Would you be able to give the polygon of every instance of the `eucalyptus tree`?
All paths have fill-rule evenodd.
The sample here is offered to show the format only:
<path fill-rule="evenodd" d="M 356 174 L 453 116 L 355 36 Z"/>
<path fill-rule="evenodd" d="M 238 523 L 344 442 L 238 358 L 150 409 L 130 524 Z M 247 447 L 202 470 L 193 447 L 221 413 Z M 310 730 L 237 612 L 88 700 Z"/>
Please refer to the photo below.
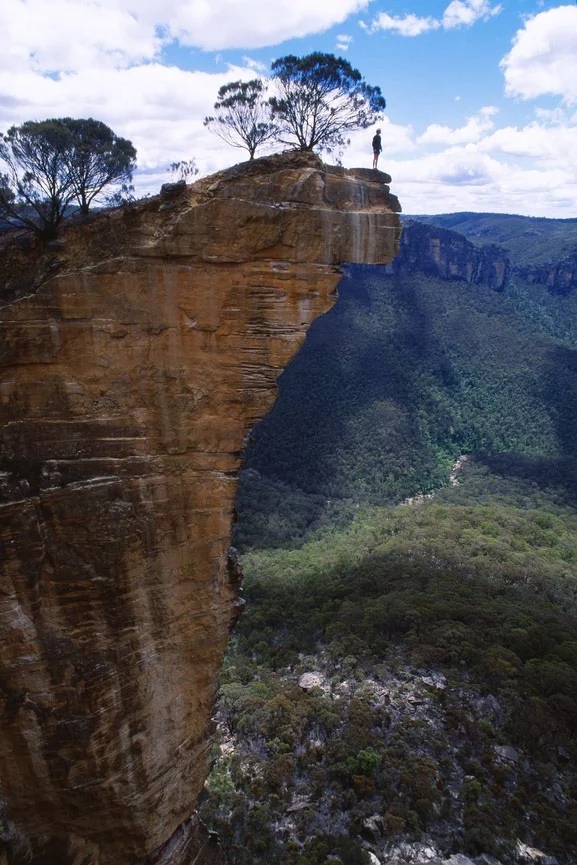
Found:
<path fill-rule="evenodd" d="M 74 197 L 74 189 L 65 156 L 69 143 L 69 132 L 56 120 L 28 121 L 19 127 L 13 126 L 0 139 L 0 165 L 3 169 L 0 187 L 0 215 L 32 229 L 47 239 L 54 236 L 67 208 Z"/>
<path fill-rule="evenodd" d="M 91 119 L 56 118 L 42 121 L 28 121 L 19 126 L 13 126 L 0 137 L 0 216 L 32 229 L 42 237 L 48 239 L 54 237 L 63 218 L 76 202 L 81 212 L 87 214 L 91 205 L 108 186 L 115 185 L 127 190 L 135 167 L 136 152 L 130 141 L 119 137 L 104 123 Z"/>
<path fill-rule="evenodd" d="M 266 98 L 266 83 L 261 79 L 253 79 L 249 81 L 236 81 L 225 84 L 218 90 L 218 99 L 214 106 L 215 115 L 204 118 L 204 125 L 231 146 L 248 149 L 250 159 L 253 159 L 258 148 L 276 137 L 277 131 L 271 116 L 271 107 Z"/>
<path fill-rule="evenodd" d="M 115 134 L 112 129 L 102 122 L 91 118 L 83 119 L 64 118 L 59 121 L 70 133 L 70 139 L 65 158 L 72 182 L 75 198 L 79 205 L 81 213 L 87 214 L 92 203 L 100 196 L 104 189 L 112 185 L 123 187 L 129 191 L 136 164 L 136 150 L 130 141 Z"/>
<path fill-rule="evenodd" d="M 315 52 L 300 58 L 290 54 L 278 59 L 271 65 L 272 79 L 276 92 L 269 100 L 273 118 L 278 126 L 279 141 L 302 150 L 318 149 L 328 151 L 338 150 L 345 145 L 347 133 L 370 126 L 380 119 L 387 104 L 379 87 L 367 85 L 358 69 L 354 69 L 348 61 L 330 54 Z"/>
<path fill-rule="evenodd" d="M 189 159 L 172 162 L 169 167 L 169 170 L 178 180 L 187 182 L 200 172 L 193 157 Z"/>

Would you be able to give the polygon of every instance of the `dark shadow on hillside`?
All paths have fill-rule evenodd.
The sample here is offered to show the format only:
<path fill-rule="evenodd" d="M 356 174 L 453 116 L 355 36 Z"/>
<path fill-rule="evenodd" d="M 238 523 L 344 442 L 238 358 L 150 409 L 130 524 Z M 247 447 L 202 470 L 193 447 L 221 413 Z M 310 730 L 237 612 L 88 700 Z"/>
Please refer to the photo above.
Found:
<path fill-rule="evenodd" d="M 543 378 L 538 387 L 537 395 L 548 406 L 556 427 L 558 440 L 561 451 L 565 456 L 577 458 L 577 350 L 560 345 L 556 345 L 550 349 L 547 355 Z"/>
<path fill-rule="evenodd" d="M 512 479 L 523 482 L 547 494 L 553 494 L 558 503 L 571 507 L 577 507 L 577 459 L 569 456 L 564 458 L 533 457 L 515 453 L 503 453 L 499 454 L 481 454 L 476 457 L 476 462 L 485 465 L 493 475 L 497 475 L 505 479 Z"/>
<path fill-rule="evenodd" d="M 446 358 L 431 370 L 441 350 L 432 331 L 430 312 L 410 284 L 383 302 L 379 289 L 385 279 L 384 268 L 351 267 L 339 285 L 339 301 L 331 311 L 314 323 L 301 350 L 279 380 L 280 397 L 270 414 L 254 429 L 252 446 L 247 450 L 246 465 L 273 479 L 328 498 L 362 495 L 370 499 L 376 489 L 388 487 L 390 492 L 379 500 L 392 500 L 415 492 L 415 481 L 410 479 L 412 465 L 419 464 L 412 474 L 433 476 L 435 463 L 431 445 L 423 436 L 423 411 L 422 380 L 423 370 L 439 380 L 451 380 L 452 372 Z"/>
<path fill-rule="evenodd" d="M 249 512 L 256 546 L 295 545 L 312 529 L 338 521 L 341 525 L 356 503 L 384 505 L 446 486 L 451 466 L 460 454 L 500 454 L 484 458 L 495 479 L 491 482 L 501 497 L 512 494 L 499 479 L 510 479 L 518 506 L 529 508 L 550 492 L 559 507 L 576 505 L 577 417 L 577 351 L 561 345 L 518 314 L 503 299 L 483 286 L 463 285 L 416 275 L 403 277 L 387 275 L 384 268 L 352 265 L 339 285 L 339 303 L 312 325 L 303 347 L 280 378 L 280 397 L 270 414 L 255 428 L 245 467 L 254 471 L 241 481 L 238 508 L 241 526 Z M 259 542 L 259 525 L 267 528 Z M 483 496 L 480 480 L 475 488 Z"/>

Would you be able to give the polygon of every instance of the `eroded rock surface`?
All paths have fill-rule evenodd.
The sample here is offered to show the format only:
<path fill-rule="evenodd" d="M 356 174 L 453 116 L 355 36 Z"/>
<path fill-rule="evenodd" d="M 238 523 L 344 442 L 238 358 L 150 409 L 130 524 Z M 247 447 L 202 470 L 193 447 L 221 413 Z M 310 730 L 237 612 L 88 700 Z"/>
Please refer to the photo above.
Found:
<path fill-rule="evenodd" d="M 217 677 L 228 635 L 240 607 L 238 567 L 228 556 L 236 479 L 247 430 L 268 411 L 276 393 L 275 379 L 300 345 L 311 322 L 333 304 L 340 262 L 389 263 L 399 242 L 398 204 L 379 174 L 325 167 L 314 155 L 290 154 L 248 163 L 164 195 L 68 228 L 51 250 L 14 256 L 0 311 L 0 563 L 1 570 L 0 753 L 1 794 L 9 821 L 38 847 L 41 836 L 61 845 L 61 861 L 119 864 L 162 860 L 152 852 L 182 835 L 206 776 L 211 713 Z M 170 862 L 185 861 L 185 854 L 175 853 Z"/>
<path fill-rule="evenodd" d="M 464 281 L 468 283 L 483 284 L 497 291 L 502 291 L 510 272 L 510 261 L 505 249 L 495 244 L 477 246 L 458 232 L 426 223 L 415 221 L 404 226 L 401 245 L 399 253 L 387 269 L 389 273 L 397 275 L 419 272 L 442 279 Z"/>

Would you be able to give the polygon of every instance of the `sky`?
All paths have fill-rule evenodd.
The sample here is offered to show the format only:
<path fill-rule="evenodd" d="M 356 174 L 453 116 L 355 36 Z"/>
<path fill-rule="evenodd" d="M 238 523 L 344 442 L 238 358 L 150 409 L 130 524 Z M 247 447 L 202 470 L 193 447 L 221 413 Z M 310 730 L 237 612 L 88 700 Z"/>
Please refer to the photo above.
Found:
<path fill-rule="evenodd" d="M 562 218 L 577 217 L 577 3 L 542 0 L 212 0 L 0 0 L 0 132 L 26 121 L 68 116 L 98 118 L 135 145 L 139 158 L 134 180 L 137 194 L 157 193 L 162 183 L 175 179 L 168 169 L 172 162 L 194 158 L 202 176 L 244 160 L 247 152 L 229 147 L 203 125 L 224 83 L 268 75 L 272 61 L 287 54 L 303 56 L 317 50 L 345 57 L 370 85 L 379 85 L 388 105 L 380 124 L 384 149 L 378 166 L 392 175 L 391 191 L 398 196 L 405 214 L 432 214 L 469 210 Z M 371 129 L 354 132 L 341 160 L 346 167 L 372 166 Z"/>

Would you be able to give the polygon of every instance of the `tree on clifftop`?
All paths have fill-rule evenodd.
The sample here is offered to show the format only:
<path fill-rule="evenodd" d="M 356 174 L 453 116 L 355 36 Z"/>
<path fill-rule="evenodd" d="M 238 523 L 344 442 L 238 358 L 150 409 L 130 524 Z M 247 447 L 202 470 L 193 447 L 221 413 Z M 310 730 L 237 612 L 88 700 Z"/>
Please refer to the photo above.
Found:
<path fill-rule="evenodd" d="M 66 152 L 65 161 L 69 171 L 75 197 L 83 214 L 88 214 L 91 203 L 100 195 L 104 188 L 112 184 L 120 185 L 128 190 L 136 164 L 136 150 L 129 140 L 119 137 L 103 122 L 92 119 L 80 119 L 64 118 L 59 121 L 70 133 L 70 142 Z"/>
<path fill-rule="evenodd" d="M 125 186 L 130 182 L 135 165 L 136 151 L 130 142 L 117 136 L 101 121 L 66 118 L 41 121 L 28 121 L 18 127 L 13 126 L 0 139 L 0 215 L 32 229 L 45 239 L 54 237 L 68 207 L 76 200 L 82 213 L 88 213 L 90 205 L 108 185 L 115 184 Z"/>
<path fill-rule="evenodd" d="M 46 238 L 54 237 L 67 207 L 74 196 L 70 175 L 65 162 L 65 155 L 69 140 L 69 132 L 56 119 L 39 122 L 29 121 L 18 127 L 12 127 L 0 139 L 0 165 L 4 169 L 0 186 L 0 215 L 14 219 Z"/>
<path fill-rule="evenodd" d="M 269 100 L 274 118 L 279 126 L 279 140 L 283 143 L 293 145 L 302 150 L 318 149 L 332 151 L 344 146 L 346 133 L 358 129 L 366 128 L 378 120 L 387 105 L 379 87 L 367 85 L 358 70 L 352 67 L 348 61 L 330 54 L 316 52 L 301 58 L 291 55 L 277 59 L 271 67 L 278 94 Z"/>
<path fill-rule="evenodd" d="M 271 109 L 265 98 L 266 86 L 261 79 L 254 79 L 247 82 L 239 81 L 227 83 L 218 90 L 218 100 L 214 106 L 216 114 L 205 118 L 204 125 L 232 146 L 246 148 L 252 160 L 258 147 L 276 136 L 276 128 L 271 119 Z"/>

